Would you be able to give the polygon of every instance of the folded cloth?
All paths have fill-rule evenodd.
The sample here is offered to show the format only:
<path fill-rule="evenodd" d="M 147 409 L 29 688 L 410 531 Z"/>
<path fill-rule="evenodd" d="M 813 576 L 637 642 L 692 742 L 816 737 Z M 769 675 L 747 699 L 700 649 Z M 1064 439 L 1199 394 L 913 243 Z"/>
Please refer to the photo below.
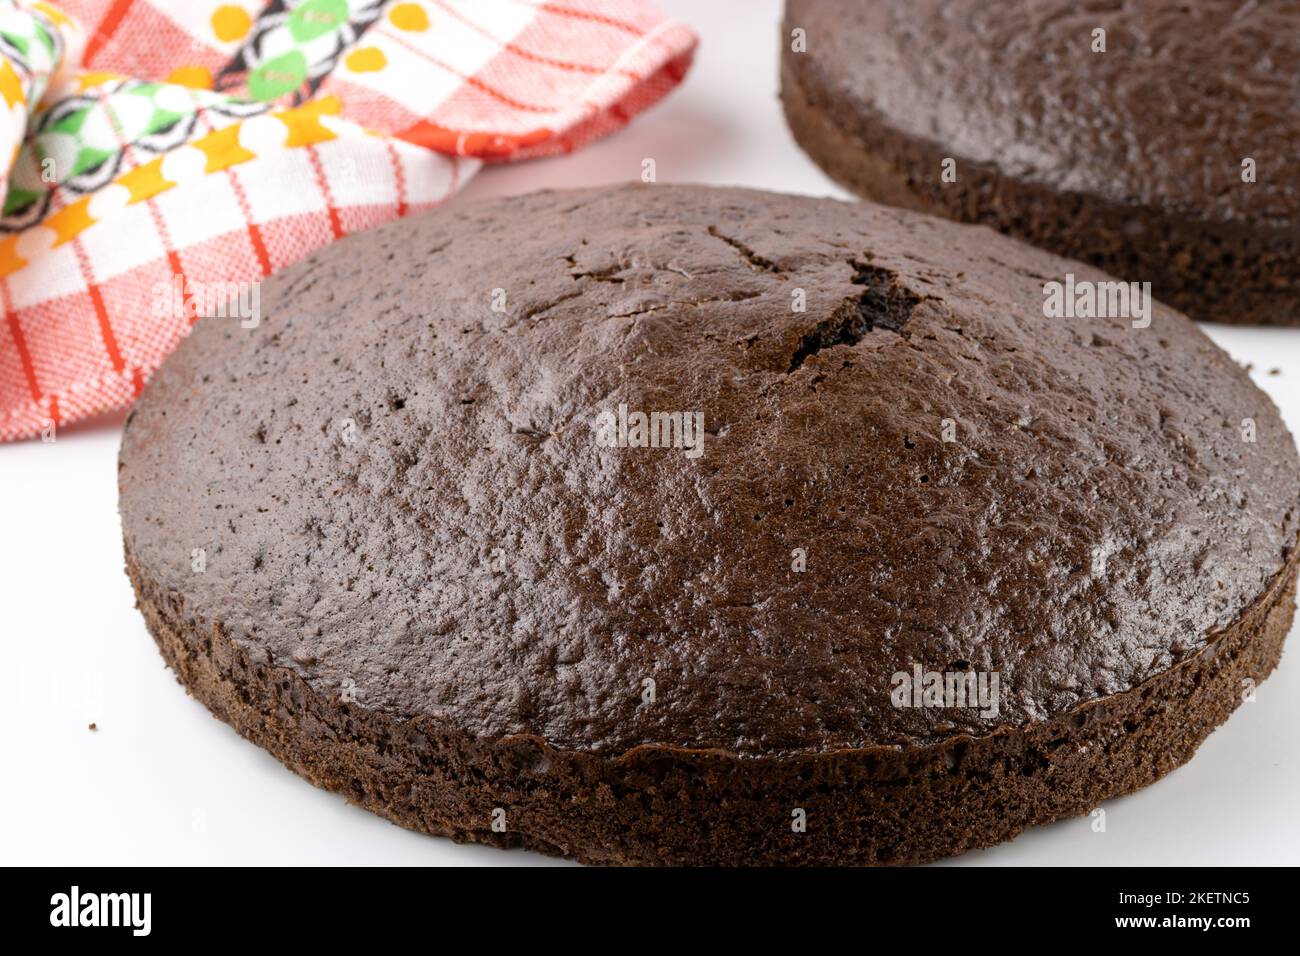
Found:
<path fill-rule="evenodd" d="M 48 3 L 0 0 L 0 183 L 6 196 L 0 223 L 0 441 L 30 436 L 101 411 L 128 405 L 197 317 L 214 310 L 255 325 L 258 281 L 327 242 L 445 201 L 485 163 L 565 153 L 620 127 L 676 86 L 689 66 L 697 40 L 693 31 L 638 0 L 85 0 Z"/>

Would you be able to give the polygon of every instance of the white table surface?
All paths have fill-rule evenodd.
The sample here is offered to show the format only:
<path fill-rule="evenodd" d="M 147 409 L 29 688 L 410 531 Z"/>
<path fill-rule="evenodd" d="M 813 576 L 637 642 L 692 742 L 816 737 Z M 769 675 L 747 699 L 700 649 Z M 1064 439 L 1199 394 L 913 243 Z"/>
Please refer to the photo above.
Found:
<path fill-rule="evenodd" d="M 0 863 L 67 864 L 548 864 L 557 862 L 533 853 L 461 846 L 405 831 L 308 784 L 211 716 L 175 682 L 147 634 L 123 570 L 115 481 L 115 461 L 123 414 L 63 429 L 56 442 L 0 446 L 0 735 Z M 1037 829 L 1010 843 L 952 861 L 959 865 L 1295 864 L 1300 861 L 1300 816 L 1294 808 L 1300 785 L 1300 648 L 1293 646 L 1257 696 L 1208 739 L 1195 760 L 1151 788 L 1107 804 L 1107 832 L 1094 833 L 1086 817 Z M 638 178 L 644 157 L 656 159 L 659 180 L 735 184 L 811 194 L 845 196 L 798 150 L 786 131 L 777 96 L 777 0 L 658 0 L 661 7 L 695 24 L 704 41 L 684 86 L 628 129 L 571 157 L 486 170 L 456 200 Z M 1300 331 L 1206 327 L 1209 334 L 1241 363 L 1253 363 L 1255 381 L 1277 401 L 1293 432 L 1300 424 Z"/>

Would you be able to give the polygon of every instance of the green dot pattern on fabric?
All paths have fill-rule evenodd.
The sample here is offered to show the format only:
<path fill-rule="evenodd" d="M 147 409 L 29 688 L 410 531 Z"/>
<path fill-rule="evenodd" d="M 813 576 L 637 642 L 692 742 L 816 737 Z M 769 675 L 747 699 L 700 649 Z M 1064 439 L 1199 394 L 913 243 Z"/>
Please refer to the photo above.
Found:
<path fill-rule="evenodd" d="M 26 209 L 39 200 L 41 194 L 16 187 L 11 187 L 6 196 L 3 209 L 3 215 L 7 216 Z"/>
<path fill-rule="evenodd" d="M 84 122 L 90 112 L 90 108 L 86 107 L 69 113 L 49 126 L 49 132 L 65 133 L 74 136 L 79 133 Z"/>
<path fill-rule="evenodd" d="M 270 101 L 299 88 L 305 82 L 308 72 L 308 65 L 305 57 L 300 51 L 290 51 L 262 64 L 249 77 L 249 92 L 252 98 L 258 101 Z"/>
<path fill-rule="evenodd" d="M 35 36 L 45 49 L 48 56 L 56 60 L 58 56 L 58 44 L 53 36 L 43 27 L 38 24 L 35 30 Z"/>
<path fill-rule="evenodd" d="M 297 43 L 306 43 L 342 27 L 348 20 L 348 8 L 346 0 L 309 0 L 293 10 L 288 19 L 290 34 Z"/>
<path fill-rule="evenodd" d="M 0 38 L 18 50 L 23 56 L 28 56 L 29 48 L 26 38 L 7 32 L 0 32 Z"/>
<path fill-rule="evenodd" d="M 145 128 L 147 133 L 154 134 L 170 129 L 184 117 L 181 113 L 156 108 L 148 121 Z"/>
<path fill-rule="evenodd" d="M 78 152 L 71 175 L 76 176 L 82 175 L 88 170 L 96 168 L 113 156 L 115 151 L 106 149 L 100 149 L 92 147 L 82 147 Z"/>

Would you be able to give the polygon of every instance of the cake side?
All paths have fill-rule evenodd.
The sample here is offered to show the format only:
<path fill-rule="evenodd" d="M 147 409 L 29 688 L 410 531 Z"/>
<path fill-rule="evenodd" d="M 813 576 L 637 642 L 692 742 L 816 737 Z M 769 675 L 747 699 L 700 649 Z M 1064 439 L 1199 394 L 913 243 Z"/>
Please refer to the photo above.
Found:
<path fill-rule="evenodd" d="M 310 782 L 409 829 L 464 842 L 530 849 L 595 865 L 895 865 L 923 863 L 1009 840 L 1028 827 L 1089 813 L 1104 801 L 1151 784 L 1190 759 L 1200 744 L 1276 666 L 1295 612 L 1295 556 L 1248 613 L 1194 656 L 1132 690 L 1043 722 L 978 738 L 963 736 L 915 750 L 881 747 L 764 759 L 713 750 L 647 745 L 613 756 L 558 749 L 535 737 L 479 738 L 447 722 L 420 717 L 405 721 L 318 692 L 291 667 L 254 659 L 218 625 L 194 620 L 133 561 L 128 549 L 127 570 L 149 630 L 181 685 L 216 716 Z M 801 813 L 807 829 L 791 829 L 796 813 Z"/>

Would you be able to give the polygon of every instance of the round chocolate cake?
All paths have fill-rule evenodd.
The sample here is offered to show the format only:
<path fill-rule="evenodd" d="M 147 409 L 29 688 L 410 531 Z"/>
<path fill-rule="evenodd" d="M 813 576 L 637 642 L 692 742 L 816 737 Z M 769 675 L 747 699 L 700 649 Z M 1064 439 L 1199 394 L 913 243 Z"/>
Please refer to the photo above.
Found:
<path fill-rule="evenodd" d="M 1199 320 L 1300 325 L 1300 3 L 1158 0 L 1090 6 L 1067 0 L 787 0 L 781 92 L 789 124 L 804 150 L 834 178 L 864 197 L 997 228 L 1063 255 L 1083 259 L 1128 280 L 1152 281 L 1156 296 Z"/>
<path fill-rule="evenodd" d="M 1292 440 L 1269 399 L 1185 317 L 1157 304 L 1142 318 L 1047 318 L 1046 290 L 1068 278 L 1078 288 L 1107 281 L 1101 273 L 991 232 L 901 210 L 734 189 L 635 186 L 533 195 L 439 210 L 332 244 L 264 283 L 260 323 L 205 318 L 157 374 L 129 416 L 119 464 L 127 568 L 152 635 L 184 685 L 214 713 L 308 779 L 406 827 L 464 840 L 533 848 L 599 864 L 914 863 L 993 843 L 1147 784 L 1181 764 L 1277 662 L 1293 613 L 1300 468 Z"/>

